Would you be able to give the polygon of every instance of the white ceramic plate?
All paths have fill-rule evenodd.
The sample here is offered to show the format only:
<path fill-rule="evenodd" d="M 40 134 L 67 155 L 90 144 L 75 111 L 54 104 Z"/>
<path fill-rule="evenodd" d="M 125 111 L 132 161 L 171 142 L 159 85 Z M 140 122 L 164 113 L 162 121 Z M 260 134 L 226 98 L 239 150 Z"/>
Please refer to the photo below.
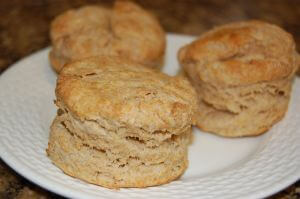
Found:
<path fill-rule="evenodd" d="M 189 167 L 183 176 L 178 180 L 165 185 L 141 189 L 133 188 L 128 189 L 112 190 L 89 184 L 66 175 L 53 165 L 46 155 L 49 127 L 56 112 L 56 108 L 53 103 L 56 76 L 49 66 L 48 57 L 49 49 L 45 49 L 18 62 L 0 76 L 0 154 L 2 159 L 15 170 L 26 178 L 43 187 L 64 196 L 72 198 L 150 198 L 224 198 L 261 198 L 279 191 L 300 178 L 300 78 L 295 79 L 292 98 L 288 112 L 284 119 L 264 135 L 253 138 L 228 139 L 201 132 L 194 128 L 195 141 L 189 148 Z M 192 37 L 173 35 L 168 35 L 168 45 L 165 72 L 173 75 L 177 73 L 179 67 L 175 57 L 179 47 L 191 41 Z"/>

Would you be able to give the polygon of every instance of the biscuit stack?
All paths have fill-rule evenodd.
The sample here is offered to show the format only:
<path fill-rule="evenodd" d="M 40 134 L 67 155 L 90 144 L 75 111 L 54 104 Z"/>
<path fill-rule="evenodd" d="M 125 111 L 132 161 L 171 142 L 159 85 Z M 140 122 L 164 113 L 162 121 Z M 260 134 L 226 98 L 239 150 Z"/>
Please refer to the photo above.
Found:
<path fill-rule="evenodd" d="M 171 77 L 139 65 L 126 59 L 111 57 L 96 57 L 82 60 L 66 65 L 59 75 L 56 91 L 56 104 L 59 108 L 58 114 L 52 125 L 47 152 L 52 161 L 67 174 L 84 180 L 88 182 L 111 188 L 126 187 L 143 187 L 162 184 L 178 178 L 188 166 L 187 149 L 191 133 L 192 117 L 197 104 L 197 100 L 195 92 L 187 80 L 180 77 Z"/>

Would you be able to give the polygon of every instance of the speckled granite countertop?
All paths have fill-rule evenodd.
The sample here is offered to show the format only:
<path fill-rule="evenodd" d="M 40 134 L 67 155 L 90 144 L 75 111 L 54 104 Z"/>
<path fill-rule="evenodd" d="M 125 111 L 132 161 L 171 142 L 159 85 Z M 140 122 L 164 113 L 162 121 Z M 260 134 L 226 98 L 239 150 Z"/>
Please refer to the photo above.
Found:
<path fill-rule="evenodd" d="M 292 33 L 296 41 L 298 50 L 300 50 L 300 0 L 254 0 L 250 1 L 242 0 L 234 0 L 230 1 L 222 0 L 149 0 L 139 0 L 137 2 L 147 9 L 153 12 L 159 19 L 166 31 L 194 35 L 198 35 L 215 26 L 233 21 L 251 19 L 262 19 L 279 25 L 291 33 Z M 49 27 L 49 22 L 58 14 L 72 7 L 78 7 L 82 5 L 99 3 L 109 7 L 113 1 L 107 0 L 25 0 L 0 0 L 0 73 L 13 63 L 21 58 L 49 45 L 49 39 L 48 35 Z M 63 198 L 40 188 L 18 175 L 11 169 L 0 159 L 0 199 L 4 199 L 17 198 L 21 199 L 50 198 Z M 279 193 L 270 197 L 273 199 L 293 199 L 300 198 L 300 183 L 299 181 Z"/>

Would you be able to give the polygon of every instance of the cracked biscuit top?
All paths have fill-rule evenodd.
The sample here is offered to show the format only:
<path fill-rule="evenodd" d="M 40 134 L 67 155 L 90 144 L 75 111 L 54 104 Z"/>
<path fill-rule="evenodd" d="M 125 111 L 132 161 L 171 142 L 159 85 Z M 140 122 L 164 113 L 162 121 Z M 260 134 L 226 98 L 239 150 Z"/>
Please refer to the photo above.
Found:
<path fill-rule="evenodd" d="M 120 126 L 129 126 L 143 129 L 150 132 L 159 131 L 176 131 L 181 132 L 192 124 L 194 113 L 196 109 L 197 99 L 195 92 L 188 81 L 182 77 L 171 77 L 167 75 L 135 63 L 124 58 L 117 57 L 99 56 L 100 57 L 89 58 L 67 64 L 63 69 L 58 77 L 56 90 L 57 104 L 60 108 L 66 109 L 75 117 L 81 120 L 96 120 L 99 118 L 115 122 Z"/>
<path fill-rule="evenodd" d="M 249 84 L 282 79 L 293 75 L 297 67 L 296 60 L 297 54 L 295 50 L 295 44 L 291 35 L 280 28 L 278 26 L 259 21 L 250 21 L 246 22 L 239 22 L 221 26 L 214 29 L 204 34 L 198 39 L 180 50 L 178 54 L 178 58 L 186 71 L 197 74 L 202 81 L 218 85 L 245 85 Z"/>
<path fill-rule="evenodd" d="M 50 35 L 53 48 L 49 55 L 51 63 L 55 70 L 59 72 L 65 63 L 83 58 L 100 55 L 109 55 L 126 57 L 150 67 L 158 67 L 162 64 L 165 48 L 165 33 L 157 20 L 149 13 L 134 3 L 126 1 L 116 1 L 112 10 L 98 6 L 86 6 L 76 10 L 70 10 L 55 18 L 51 25 Z"/>

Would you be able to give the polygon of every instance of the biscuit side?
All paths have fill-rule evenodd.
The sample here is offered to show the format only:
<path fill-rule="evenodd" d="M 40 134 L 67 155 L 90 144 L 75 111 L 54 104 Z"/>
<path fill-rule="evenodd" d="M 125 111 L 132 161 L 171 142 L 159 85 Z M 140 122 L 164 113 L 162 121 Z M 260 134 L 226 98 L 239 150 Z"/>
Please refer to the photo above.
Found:
<path fill-rule="evenodd" d="M 236 137 L 260 135 L 272 127 L 277 122 L 283 118 L 288 108 L 291 89 L 291 80 L 282 80 L 277 82 L 269 82 L 242 87 L 230 88 L 216 88 L 212 86 L 205 85 L 201 87 L 203 97 L 200 98 L 198 106 L 197 121 L 197 126 L 205 131 L 216 133 L 216 134 L 228 137 Z"/>
<path fill-rule="evenodd" d="M 143 187 L 159 185 L 166 183 L 177 178 L 183 173 L 187 166 L 187 146 L 189 139 L 191 129 L 184 133 L 178 137 L 166 140 L 160 145 L 155 147 L 140 146 L 145 144 L 136 137 L 123 137 L 122 129 L 113 131 L 114 126 L 107 127 L 99 127 L 99 124 L 92 124 L 88 122 L 80 128 L 75 130 L 70 128 L 70 120 L 64 118 L 64 116 L 58 116 L 55 120 L 51 128 L 51 132 L 47 152 L 53 162 L 67 174 L 79 178 L 88 182 L 110 188 L 129 187 Z M 93 132 L 87 131 L 83 133 L 82 129 L 93 129 Z"/>

